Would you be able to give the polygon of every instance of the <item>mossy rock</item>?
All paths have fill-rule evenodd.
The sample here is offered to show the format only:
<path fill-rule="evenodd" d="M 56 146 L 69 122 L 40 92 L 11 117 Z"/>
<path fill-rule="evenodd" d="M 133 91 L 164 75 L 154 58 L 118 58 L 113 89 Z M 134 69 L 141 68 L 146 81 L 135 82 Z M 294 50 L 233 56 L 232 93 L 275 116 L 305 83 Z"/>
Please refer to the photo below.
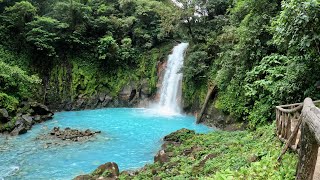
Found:
<path fill-rule="evenodd" d="M 195 135 L 195 131 L 183 128 L 184 129 L 181 129 L 170 134 L 164 137 L 164 141 L 175 142 L 182 142 L 193 137 Z"/>

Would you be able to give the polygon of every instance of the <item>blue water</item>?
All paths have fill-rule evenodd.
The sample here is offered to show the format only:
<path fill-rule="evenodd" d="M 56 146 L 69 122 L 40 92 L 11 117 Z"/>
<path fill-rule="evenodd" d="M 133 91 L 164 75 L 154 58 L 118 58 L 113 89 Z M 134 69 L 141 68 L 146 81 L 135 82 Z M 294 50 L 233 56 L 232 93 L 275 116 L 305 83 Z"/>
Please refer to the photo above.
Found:
<path fill-rule="evenodd" d="M 112 161 L 119 165 L 120 170 L 135 169 L 153 162 L 153 157 L 160 148 L 162 143 L 161 139 L 166 135 L 181 128 L 186 128 L 196 130 L 196 132 L 205 133 L 213 130 L 203 125 L 196 125 L 194 116 L 161 116 L 151 110 L 143 109 L 132 109 L 122 108 L 120 109 L 106 109 L 56 113 L 54 119 L 41 124 L 36 125 L 26 134 L 15 137 L 10 137 L 0 136 L 0 179 L 10 180 L 15 179 L 37 180 L 38 179 L 71 179 L 80 174 L 90 173 L 101 164 Z M 83 130 L 88 129 L 102 132 L 90 141 L 84 142 L 75 142 L 62 146 L 57 146 L 45 147 L 46 140 L 34 140 L 39 134 L 48 133 L 54 126 L 67 127 Z"/>

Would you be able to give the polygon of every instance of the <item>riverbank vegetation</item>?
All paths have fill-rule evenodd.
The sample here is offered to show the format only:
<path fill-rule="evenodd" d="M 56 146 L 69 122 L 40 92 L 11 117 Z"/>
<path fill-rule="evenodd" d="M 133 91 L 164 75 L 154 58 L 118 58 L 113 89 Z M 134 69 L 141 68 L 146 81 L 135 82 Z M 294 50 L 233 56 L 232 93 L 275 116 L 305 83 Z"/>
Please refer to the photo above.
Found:
<path fill-rule="evenodd" d="M 148 95 L 154 94 L 157 88 L 157 66 L 159 61 L 163 61 L 177 39 L 189 41 L 190 45 L 186 57 L 184 70 L 183 95 L 185 110 L 198 111 L 205 98 L 209 86 L 217 86 L 213 107 L 237 120 L 248 124 L 251 131 L 227 133 L 217 132 L 206 135 L 195 135 L 183 142 L 181 146 L 171 148 L 171 152 L 178 156 L 163 165 L 157 164 L 148 166 L 144 172 L 139 173 L 138 177 L 151 177 L 151 169 L 155 167 L 157 176 L 168 178 L 174 176 L 188 178 L 193 176 L 225 179 L 229 178 L 250 179 L 273 177 L 281 179 L 292 179 L 295 160 L 294 155 L 288 153 L 281 164 L 275 164 L 275 158 L 281 148 L 273 134 L 273 126 L 266 125 L 274 120 L 274 106 L 281 104 L 300 102 L 308 96 L 314 99 L 320 98 L 320 28 L 319 24 L 320 4 L 317 0 L 188 0 L 178 0 L 183 6 L 178 7 L 168 0 L 62 0 L 44 1 L 38 0 L 14 1 L 0 0 L 0 109 L 6 109 L 13 117 L 22 101 L 38 101 L 60 110 L 65 108 L 56 108 L 61 104 L 67 105 L 94 96 L 103 95 L 103 101 L 106 96 L 117 97 L 124 86 L 134 82 L 140 86 L 140 80 L 147 84 Z M 180 156 L 183 151 L 195 145 L 196 142 L 205 148 L 191 156 Z M 213 154 L 218 157 L 209 160 L 200 168 L 193 163 L 200 164 L 205 155 Z M 12 129 L 8 124 L 14 125 L 14 122 L 0 122 L 0 128 Z M 246 159 L 254 156 L 260 160 L 251 162 Z"/>
<path fill-rule="evenodd" d="M 275 116 L 273 109 L 276 105 L 289 103 L 302 102 L 304 98 L 308 96 L 314 99 L 320 98 L 320 92 L 317 88 L 319 80 L 320 54 L 320 41 L 319 36 L 320 30 L 318 26 L 320 13 L 319 9 L 320 5 L 318 1 L 308 0 L 269 1 L 265 0 L 260 1 L 250 0 L 231 1 L 225 0 L 203 2 L 194 0 L 194 4 L 185 5 L 185 9 L 199 9 L 205 12 L 204 16 L 189 16 L 194 20 L 189 23 L 191 29 L 188 34 L 198 34 L 192 39 L 193 44 L 189 50 L 184 71 L 185 75 L 184 86 L 185 98 L 189 107 L 195 104 L 203 104 L 209 84 L 218 86 L 218 91 L 215 107 L 231 115 L 236 119 L 249 123 L 249 127 L 254 128 L 258 125 L 264 124 L 273 120 Z"/>
<path fill-rule="evenodd" d="M 170 140 L 167 144 L 164 149 L 168 158 L 162 161 L 159 161 L 153 164 L 147 165 L 139 171 L 134 176 L 130 176 L 126 173 L 120 174 L 120 179 L 148 179 L 152 178 L 165 179 L 215 179 L 219 180 L 234 179 L 288 179 L 286 180 L 295 179 L 295 170 L 297 159 L 297 155 L 293 153 L 287 153 L 279 164 L 277 158 L 282 148 L 281 144 L 274 134 L 274 125 L 258 127 L 256 131 L 248 131 L 228 132 L 218 131 L 206 134 L 195 134 L 189 131 L 185 131 L 181 130 L 176 132 L 172 138 L 166 138 Z"/>

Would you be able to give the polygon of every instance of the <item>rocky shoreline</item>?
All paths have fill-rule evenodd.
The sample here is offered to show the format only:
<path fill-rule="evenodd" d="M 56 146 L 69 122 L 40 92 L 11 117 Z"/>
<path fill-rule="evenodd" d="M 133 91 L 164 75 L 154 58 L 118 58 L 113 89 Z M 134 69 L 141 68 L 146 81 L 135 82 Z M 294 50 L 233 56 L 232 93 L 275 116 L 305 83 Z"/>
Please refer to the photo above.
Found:
<path fill-rule="evenodd" d="M 74 178 L 73 180 L 118 180 L 120 176 L 130 180 L 140 173 L 146 170 L 146 166 L 138 170 L 130 171 L 125 170 L 120 172 L 118 166 L 115 162 L 108 162 L 101 165 L 90 174 L 80 175 Z M 169 147 L 172 146 L 180 146 L 183 141 L 195 135 L 195 131 L 187 129 L 182 129 L 172 133 L 168 135 L 163 138 L 163 143 L 160 150 L 158 152 L 154 157 L 154 163 L 158 163 L 163 164 L 170 161 L 170 158 L 173 158 L 174 156 Z M 196 147 L 193 147 L 188 151 L 182 153 L 186 154 L 190 154 L 197 151 L 202 150 Z M 156 176 L 158 169 L 152 169 L 152 173 L 155 177 L 152 179 L 160 180 L 161 178 Z M 210 154 L 204 161 L 203 165 L 206 160 L 213 158 Z"/>
<path fill-rule="evenodd" d="M 1 127 L 0 132 L 4 133 L 5 134 L 9 134 L 13 136 L 23 134 L 30 130 L 34 124 L 40 123 L 53 118 L 54 112 L 50 111 L 48 107 L 40 103 L 34 102 L 24 102 L 22 103 L 21 103 L 19 108 L 14 115 L 10 116 L 7 110 L 3 108 L 1 109 L 0 110 L 0 121 L 2 126 Z"/>

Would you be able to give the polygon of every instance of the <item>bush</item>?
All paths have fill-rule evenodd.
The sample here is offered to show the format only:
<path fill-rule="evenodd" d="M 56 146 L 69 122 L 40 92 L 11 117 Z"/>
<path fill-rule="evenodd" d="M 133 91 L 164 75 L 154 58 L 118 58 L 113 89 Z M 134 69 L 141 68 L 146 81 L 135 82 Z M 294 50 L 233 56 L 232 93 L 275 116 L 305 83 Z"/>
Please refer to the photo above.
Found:
<path fill-rule="evenodd" d="M 19 102 L 16 98 L 8 95 L 4 93 L 0 93 L 0 108 L 4 108 L 8 111 L 11 112 L 15 110 L 16 110 L 17 106 L 18 106 Z"/>

